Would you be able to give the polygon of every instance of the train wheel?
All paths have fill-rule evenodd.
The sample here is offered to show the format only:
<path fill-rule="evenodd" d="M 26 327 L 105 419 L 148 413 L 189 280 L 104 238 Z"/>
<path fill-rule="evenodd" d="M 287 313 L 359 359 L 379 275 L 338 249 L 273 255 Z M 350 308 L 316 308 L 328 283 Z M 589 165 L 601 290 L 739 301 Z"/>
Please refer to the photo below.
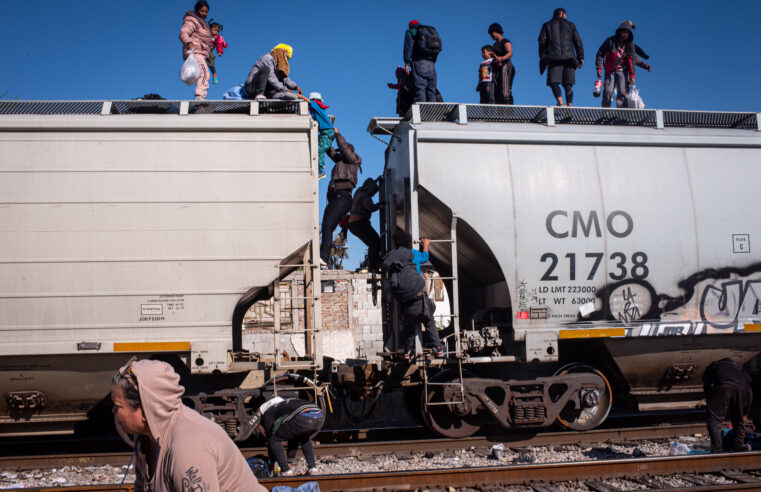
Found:
<path fill-rule="evenodd" d="M 465 438 L 474 434 L 482 427 L 477 416 L 471 413 L 471 402 L 467 397 L 462 399 L 458 386 L 436 386 L 428 386 L 427 399 L 424 391 L 421 396 L 421 412 L 426 423 L 430 429 L 446 437 L 453 438 Z M 458 382 L 459 376 L 453 371 L 443 371 L 433 376 L 429 381 L 439 383 Z"/>
<path fill-rule="evenodd" d="M 568 406 L 560 413 L 556 420 L 562 427 L 576 431 L 584 431 L 593 429 L 600 425 L 607 417 L 612 406 L 612 392 L 610 384 L 607 379 L 601 372 L 590 366 L 579 364 L 569 364 L 558 370 L 555 374 L 557 376 L 572 373 L 593 373 L 601 378 L 604 383 L 604 389 L 602 392 L 598 391 L 587 392 L 582 397 L 582 408 L 578 410 Z"/>

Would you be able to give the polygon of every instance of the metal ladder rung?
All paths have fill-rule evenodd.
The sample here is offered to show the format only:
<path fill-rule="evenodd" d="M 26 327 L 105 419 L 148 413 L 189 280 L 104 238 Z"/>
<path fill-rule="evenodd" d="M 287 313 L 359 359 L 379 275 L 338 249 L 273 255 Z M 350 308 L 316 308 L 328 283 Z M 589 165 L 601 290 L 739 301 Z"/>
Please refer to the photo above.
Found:
<path fill-rule="evenodd" d="M 305 265 L 303 264 L 279 264 L 278 267 L 281 268 L 287 268 L 304 267 Z M 316 268 L 319 266 L 318 265 L 310 263 L 306 265 L 310 268 Z"/>
<path fill-rule="evenodd" d="M 451 243 L 455 242 L 455 239 L 433 239 L 429 241 L 432 243 Z"/>

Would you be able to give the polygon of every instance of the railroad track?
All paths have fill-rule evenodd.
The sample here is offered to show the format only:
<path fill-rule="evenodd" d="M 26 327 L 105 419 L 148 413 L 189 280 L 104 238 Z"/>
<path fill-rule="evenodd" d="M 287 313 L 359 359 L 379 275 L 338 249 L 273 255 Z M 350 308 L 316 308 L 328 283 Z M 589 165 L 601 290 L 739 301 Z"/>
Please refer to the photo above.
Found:
<path fill-rule="evenodd" d="M 451 451 L 470 448 L 487 448 L 496 443 L 503 443 L 507 447 L 523 447 L 532 446 L 586 444 L 605 442 L 620 442 L 653 439 L 672 439 L 682 436 L 705 432 L 705 423 L 692 423 L 688 424 L 666 424 L 616 429 L 600 429 L 582 432 L 563 431 L 551 432 L 516 432 L 501 434 L 478 436 L 462 439 L 451 439 L 441 438 L 383 441 L 365 441 L 342 443 L 321 443 L 315 446 L 316 456 L 367 456 L 385 454 L 408 454 L 422 450 L 431 451 Z M 107 465 L 118 466 L 127 465 L 132 452 L 108 452 L 103 453 L 52 454 L 23 456 L 19 455 L 0 457 L 0 469 L 59 468 L 65 466 L 100 466 Z M 241 449 L 244 456 L 249 457 L 267 453 L 266 447 L 246 447 Z"/>
<path fill-rule="evenodd" d="M 512 485 L 525 485 L 539 492 L 554 491 L 555 487 L 565 483 L 582 484 L 589 490 L 608 492 L 627 489 L 617 487 L 614 479 L 618 479 L 654 490 L 722 491 L 761 490 L 761 452 L 748 452 L 731 454 L 674 456 L 619 460 L 592 461 L 565 463 L 517 465 L 439 470 L 385 472 L 381 473 L 334 475 L 323 475 L 315 477 L 284 477 L 262 479 L 261 483 L 269 488 L 278 485 L 297 486 L 310 478 L 318 481 L 321 491 L 397 490 L 418 490 L 434 488 L 478 488 L 485 490 Z M 46 491 L 113 491 L 119 489 L 118 485 L 36 489 Z M 674 487 L 668 482 L 675 480 L 685 485 Z M 123 490 L 132 490 L 130 486 Z"/>

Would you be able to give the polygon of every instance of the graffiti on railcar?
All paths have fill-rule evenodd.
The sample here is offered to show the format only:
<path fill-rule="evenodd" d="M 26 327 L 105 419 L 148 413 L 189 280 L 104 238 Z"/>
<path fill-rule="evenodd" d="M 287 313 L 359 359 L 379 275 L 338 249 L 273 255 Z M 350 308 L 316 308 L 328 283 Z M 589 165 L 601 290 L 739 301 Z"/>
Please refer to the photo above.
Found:
<path fill-rule="evenodd" d="M 583 319 L 595 321 L 616 321 L 627 325 L 630 336 L 677 335 L 687 335 L 743 331 L 743 324 L 761 322 L 761 262 L 744 268 L 707 269 L 692 275 L 678 284 L 683 293 L 679 296 L 657 294 L 649 282 L 642 280 L 626 280 L 601 288 L 596 294 L 602 303 L 602 309 Z"/>

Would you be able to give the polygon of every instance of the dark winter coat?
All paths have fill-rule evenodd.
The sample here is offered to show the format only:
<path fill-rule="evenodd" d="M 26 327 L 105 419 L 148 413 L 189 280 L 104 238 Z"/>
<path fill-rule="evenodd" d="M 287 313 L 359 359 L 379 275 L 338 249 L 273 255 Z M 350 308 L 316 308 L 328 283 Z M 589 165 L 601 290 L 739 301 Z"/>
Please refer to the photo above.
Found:
<path fill-rule="evenodd" d="M 553 62 L 561 62 L 572 61 L 577 65 L 584 57 L 583 45 L 575 25 L 571 22 L 561 17 L 557 17 L 543 24 L 538 38 L 539 52 L 539 57 L 544 66 Z"/>
<path fill-rule="evenodd" d="M 373 196 L 378 192 L 378 186 L 376 180 L 372 178 L 367 178 L 363 184 L 356 192 L 353 199 L 349 222 L 353 222 L 357 220 L 370 219 L 373 212 L 379 209 L 381 203 L 373 203 Z"/>
<path fill-rule="evenodd" d="M 706 396 L 710 398 L 714 391 L 723 386 L 736 386 L 744 390 L 750 391 L 752 386 L 752 382 L 748 374 L 741 365 L 728 358 L 725 358 L 711 363 L 705 371 L 703 375 L 704 391 Z"/>
<path fill-rule="evenodd" d="M 331 181 L 328 187 L 337 190 L 351 190 L 356 186 L 358 170 L 361 170 L 362 159 L 355 153 L 352 145 L 347 143 L 345 139 L 340 133 L 336 133 L 335 140 L 338 147 L 338 152 L 332 146 L 328 148 L 327 155 L 336 163 L 331 174 Z"/>
<path fill-rule="evenodd" d="M 624 46 L 624 54 L 623 65 L 624 71 L 628 72 L 633 75 L 635 71 L 635 49 L 633 32 L 629 24 L 625 22 L 620 25 L 615 34 L 604 41 L 598 50 L 595 62 L 598 72 L 604 67 L 607 73 L 614 71 L 615 57 L 615 51 L 617 50 L 619 33 L 623 30 L 628 31 L 630 36 Z"/>

